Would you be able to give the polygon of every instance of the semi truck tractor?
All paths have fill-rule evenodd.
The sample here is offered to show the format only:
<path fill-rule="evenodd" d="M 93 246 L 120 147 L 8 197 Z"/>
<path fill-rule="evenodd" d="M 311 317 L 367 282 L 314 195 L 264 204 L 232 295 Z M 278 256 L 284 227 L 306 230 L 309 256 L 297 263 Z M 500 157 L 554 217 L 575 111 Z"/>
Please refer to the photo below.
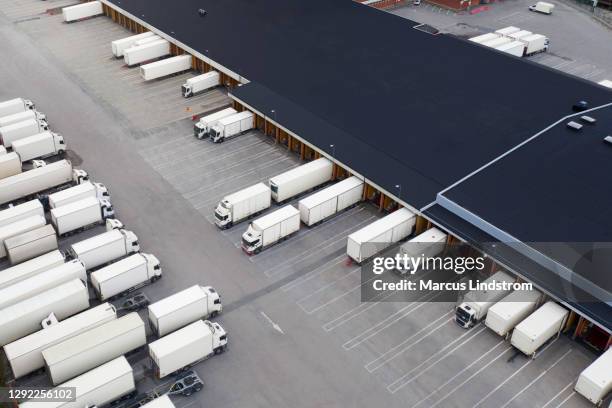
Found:
<path fill-rule="evenodd" d="M 195 95 L 217 86 L 220 85 L 220 74 L 216 71 L 211 71 L 186 80 L 185 84 L 182 85 L 181 90 L 183 97 L 187 98 Z"/>
<path fill-rule="evenodd" d="M 574 388 L 576 392 L 580 394 L 597 406 L 601 406 L 603 401 L 612 390 L 612 348 L 608 348 L 608 350 L 601 355 L 591 364 L 585 369 L 581 373 Z"/>
<path fill-rule="evenodd" d="M 52 268 L 64 264 L 64 256 L 59 250 L 55 250 L 48 253 L 21 263 L 4 270 L 0 274 L 0 290 L 7 287 Z"/>
<path fill-rule="evenodd" d="M 0 117 L 4 117 L 10 115 L 22 112 L 29 110 L 34 110 L 35 106 L 33 102 L 29 100 L 21 98 L 16 98 L 6 101 L 0 102 Z"/>
<path fill-rule="evenodd" d="M 201 118 L 194 126 L 194 136 L 199 139 L 203 139 L 209 137 L 209 133 L 213 126 L 216 125 L 219 120 L 237 113 L 236 109 L 230 108 L 227 108 L 205 116 Z"/>
<path fill-rule="evenodd" d="M 56 385 L 82 374 L 98 366 L 146 345 L 145 324 L 137 313 L 133 312 L 119 318 L 112 320 L 65 340 L 46 349 L 42 353 L 45 364 L 46 370 L 53 384 Z"/>
<path fill-rule="evenodd" d="M 127 398 L 136 394 L 135 382 L 132 368 L 125 357 L 121 356 L 58 386 L 58 388 L 67 388 L 75 390 L 75 400 L 69 400 L 66 399 L 54 402 L 46 402 L 42 404 L 39 400 L 29 400 L 18 405 L 22 408 L 41 408 L 41 404 L 46 408 L 67 408 L 102 407 L 112 403 L 123 398 Z"/>
<path fill-rule="evenodd" d="M 68 252 L 72 258 L 80 260 L 90 272 L 95 268 L 106 264 L 115 260 L 134 253 L 139 252 L 140 248 L 138 238 L 134 232 L 123 229 L 113 229 L 106 232 L 76 243 L 71 245 Z"/>
<path fill-rule="evenodd" d="M 79 4 L 72 6 L 62 8 L 62 13 L 64 21 L 68 23 L 95 16 L 103 14 L 102 2 L 98 1 L 91 1 L 85 3 Z"/>
<path fill-rule="evenodd" d="M 6 252 L 11 265 L 16 265 L 20 263 L 42 255 L 52 251 L 58 249 L 57 235 L 54 229 L 51 225 L 46 225 L 35 229 L 10 238 L 6 239 L 4 243 Z"/>
<path fill-rule="evenodd" d="M 38 215 L 34 215 L 27 218 L 25 218 L 7 225 L 0 227 L 0 258 L 3 258 L 7 256 L 7 252 L 4 244 L 7 239 L 38 228 L 44 226 L 46 223 L 45 218 Z"/>
<path fill-rule="evenodd" d="M 299 231 L 300 225 L 300 212 L 294 206 L 288 205 L 253 221 L 249 226 L 247 230 L 242 236 L 242 249 L 249 255 L 255 254 L 268 247 L 282 240 Z"/>
<path fill-rule="evenodd" d="M 523 320 L 536 309 L 538 302 L 542 296 L 540 292 L 533 290 L 528 291 L 524 290 L 518 290 L 511 293 L 492 306 L 490 308 L 486 316 L 485 325 L 499 335 L 503 337 L 507 337 L 517 324 Z"/>
<path fill-rule="evenodd" d="M 152 304 L 148 306 L 148 313 L 150 324 L 158 337 L 164 336 L 199 319 L 204 319 L 215 316 L 222 311 L 222 306 L 220 296 L 216 290 L 210 286 L 205 286 L 195 285 L 191 287 L 176 293 Z"/>
<path fill-rule="evenodd" d="M 357 231 L 348 236 L 347 245 L 347 255 L 359 264 L 391 245 L 402 240 L 412 234 L 416 221 L 416 217 L 414 213 L 407 209 L 401 208 Z"/>
<path fill-rule="evenodd" d="M 272 198 L 278 203 L 284 202 L 298 195 L 330 181 L 331 181 L 333 170 L 333 166 L 332 162 L 325 158 L 317 159 L 281 174 L 270 178 L 269 183 L 271 190 Z"/>
<path fill-rule="evenodd" d="M 406 256 L 410 258 L 417 258 L 422 256 L 426 258 L 438 256 L 440 254 L 445 250 L 448 236 L 447 234 L 437 228 L 433 227 L 412 238 L 400 246 L 398 253 L 402 256 Z M 415 271 L 399 271 L 405 273 Z"/>
<path fill-rule="evenodd" d="M 213 126 L 210 131 L 210 140 L 214 143 L 220 143 L 232 138 L 240 135 L 249 130 L 253 129 L 255 125 L 254 120 L 254 113 L 247 111 L 243 111 L 219 120 L 216 125 Z"/>
<path fill-rule="evenodd" d="M 20 158 L 18 154 L 14 152 L 7 153 L 0 156 L 0 179 L 8 177 L 22 173 L 22 167 Z"/>
<path fill-rule="evenodd" d="M 227 335 L 224 329 L 217 323 L 213 323 L 206 321 L 199 320 L 149 344 L 149 354 L 154 366 L 155 371 L 157 378 L 163 378 L 171 374 L 189 367 L 215 354 L 223 352 L 227 346 Z"/>
<path fill-rule="evenodd" d="M 110 195 L 106 186 L 101 183 L 94 183 L 87 181 L 77 185 L 57 192 L 49 195 L 48 198 L 49 208 L 56 208 L 87 198 L 92 197 L 101 200 L 105 199 L 110 201 Z"/>
<path fill-rule="evenodd" d="M 481 44 L 485 42 L 493 40 L 501 37 L 501 35 L 497 33 L 488 33 L 480 35 L 470 38 L 469 37 L 469 41 Z"/>
<path fill-rule="evenodd" d="M 163 57 L 170 54 L 170 44 L 167 40 L 161 39 L 138 46 L 131 47 L 124 50 L 124 60 L 127 66 L 132 66 Z"/>
<path fill-rule="evenodd" d="M 99 299 L 104 300 L 124 295 L 149 283 L 156 282 L 162 275 L 162 269 L 159 261 L 155 256 L 150 254 L 138 253 L 111 264 L 90 274 L 91 283 Z"/>
<path fill-rule="evenodd" d="M 191 69 L 192 59 L 191 55 L 179 55 L 140 66 L 140 71 L 142 78 L 146 81 L 152 80 L 190 70 Z"/>
<path fill-rule="evenodd" d="M 259 183 L 227 196 L 220 201 L 215 210 L 215 224 L 222 229 L 229 228 L 235 224 L 240 222 L 261 212 L 270 207 L 271 201 L 271 192 L 269 187 L 263 183 Z"/>
<path fill-rule="evenodd" d="M 0 180 L 0 205 L 37 195 L 43 195 L 46 193 L 50 193 L 67 186 L 80 184 L 88 180 L 88 176 L 86 172 L 82 170 L 74 169 L 69 161 L 65 160 L 62 160 L 40 167 L 12 176 Z"/>
<path fill-rule="evenodd" d="M 542 306 L 518 324 L 514 328 L 511 338 L 511 344 L 517 349 L 526 355 L 535 358 L 537 352 L 539 348 L 554 337 L 559 335 L 564 325 L 569 314 L 566 309 L 554 302 L 549 301 Z"/>
<path fill-rule="evenodd" d="M 89 308 L 89 294 L 86 285 L 79 279 L 75 279 L 5 308 L 0 311 L 0 347 L 25 336 L 40 330 L 42 322 L 52 314 L 58 319 L 61 320 Z"/>
<path fill-rule="evenodd" d="M 13 151 L 19 155 L 21 162 L 44 158 L 65 153 L 67 146 L 62 136 L 56 133 L 47 131 L 24 138 L 13 142 Z"/>
<path fill-rule="evenodd" d="M 6 116 L 0 117 L 0 127 L 1 127 L 28 120 L 33 119 L 35 120 L 46 121 L 46 115 L 37 111 L 33 109 L 34 110 L 28 110 Z"/>
<path fill-rule="evenodd" d="M 0 127 L 0 138 L 5 148 L 10 148 L 15 141 L 49 130 L 49 127 L 45 120 L 41 120 L 31 119 Z"/>
<path fill-rule="evenodd" d="M 0 227 L 5 226 L 17 221 L 30 217 L 38 215 L 39 216 L 44 217 L 44 209 L 42 204 L 39 200 L 35 199 L 21 204 L 10 207 L 4 210 L 0 211 Z"/>
<path fill-rule="evenodd" d="M 313 226 L 342 211 L 359 203 L 362 199 L 364 182 L 358 178 L 353 176 L 346 179 L 313 194 L 299 201 L 300 218 L 303 223 L 308 226 Z"/>
<path fill-rule="evenodd" d="M 534 34 L 523 37 L 519 40 L 525 44 L 525 56 L 528 56 L 547 51 L 549 46 L 549 42 L 548 38 L 543 35 L 539 34 Z"/>
<path fill-rule="evenodd" d="M 117 40 L 111 41 L 111 49 L 114 56 L 118 58 L 123 56 L 124 50 L 133 46 L 137 42 L 142 39 L 151 37 L 156 36 L 153 32 L 148 31 L 143 33 L 127 37 Z"/>
<path fill-rule="evenodd" d="M 102 304 L 68 318 L 60 322 L 53 324 L 38 331 L 15 341 L 4 346 L 4 350 L 15 379 L 18 379 L 30 373 L 44 368 L 45 364 L 43 357 L 43 351 L 51 347 L 75 336 L 88 331 L 105 323 L 112 321 L 118 317 L 114 306 L 108 303 Z"/>
<path fill-rule="evenodd" d="M 500 288 L 489 290 L 474 290 L 466 293 L 461 304 L 456 309 L 455 320 L 459 326 L 468 329 L 474 326 L 485 318 L 490 307 L 510 293 L 511 289 Z M 485 284 L 490 284 L 495 283 L 503 285 L 504 283 L 511 284 L 516 280 L 503 271 L 498 271 L 483 282 Z"/>
<path fill-rule="evenodd" d="M 59 236 L 64 236 L 71 233 L 83 230 L 98 224 L 104 223 L 105 219 L 114 217 L 114 211 L 112 205 L 108 200 L 89 197 L 50 210 L 51 222 L 56 229 Z"/>

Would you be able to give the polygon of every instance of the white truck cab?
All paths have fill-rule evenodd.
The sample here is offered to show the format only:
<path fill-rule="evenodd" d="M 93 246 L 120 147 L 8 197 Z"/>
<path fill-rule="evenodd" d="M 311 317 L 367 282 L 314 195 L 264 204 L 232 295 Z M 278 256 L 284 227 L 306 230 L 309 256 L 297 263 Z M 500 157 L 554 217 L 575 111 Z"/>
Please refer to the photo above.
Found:
<path fill-rule="evenodd" d="M 260 251 L 262 247 L 262 232 L 255 229 L 251 223 L 246 232 L 242 236 L 242 247 L 244 251 L 248 254 L 252 254 L 256 253 Z"/>
<path fill-rule="evenodd" d="M 228 337 L 226 331 L 222 327 L 222 326 L 215 322 L 214 323 L 207 320 L 206 319 L 205 323 L 210 329 L 213 335 L 213 350 L 214 354 L 218 354 L 224 351 L 227 347 L 228 341 Z"/>
<path fill-rule="evenodd" d="M 231 215 L 231 205 L 228 200 L 224 199 L 224 200 L 220 201 L 217 206 L 215 210 L 215 224 L 220 228 L 224 228 L 232 224 Z"/>
<path fill-rule="evenodd" d="M 110 218 L 106 219 L 105 227 L 107 232 L 116 229 L 122 229 L 124 228 L 124 224 L 119 220 L 114 218 Z"/>
<path fill-rule="evenodd" d="M 113 218 L 115 214 L 114 209 L 110 201 L 106 199 L 100 199 L 100 205 L 102 216 L 104 220 L 111 218 Z"/>

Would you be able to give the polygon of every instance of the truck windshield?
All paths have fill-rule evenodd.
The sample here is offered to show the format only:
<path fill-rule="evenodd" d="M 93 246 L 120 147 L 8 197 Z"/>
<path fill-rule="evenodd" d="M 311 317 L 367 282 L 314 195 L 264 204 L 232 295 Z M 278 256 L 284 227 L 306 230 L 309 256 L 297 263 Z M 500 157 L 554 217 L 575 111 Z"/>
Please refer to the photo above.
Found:
<path fill-rule="evenodd" d="M 458 308 L 456 312 L 457 318 L 461 323 L 466 323 L 468 322 L 470 318 L 470 314 L 465 311 L 464 309 L 460 308 Z"/>
<path fill-rule="evenodd" d="M 243 238 L 242 241 L 245 247 L 251 247 L 255 246 L 259 243 L 259 239 L 257 239 L 253 241 L 248 241 L 247 239 Z"/>
<path fill-rule="evenodd" d="M 227 219 L 228 217 L 228 215 L 223 216 L 219 214 L 219 213 L 215 211 L 215 216 L 217 219 L 222 221 Z"/>
<path fill-rule="evenodd" d="M 272 183 L 271 182 L 270 187 L 272 192 L 277 193 L 278 191 L 278 186 Z"/>

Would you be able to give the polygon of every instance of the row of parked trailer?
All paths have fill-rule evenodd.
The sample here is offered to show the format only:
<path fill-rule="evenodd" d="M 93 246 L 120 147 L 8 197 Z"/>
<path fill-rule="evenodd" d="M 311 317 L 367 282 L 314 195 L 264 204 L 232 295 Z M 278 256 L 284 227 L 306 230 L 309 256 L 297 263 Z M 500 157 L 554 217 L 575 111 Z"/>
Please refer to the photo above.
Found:
<path fill-rule="evenodd" d="M 502 52 L 519 57 L 524 57 L 547 51 L 549 47 L 550 43 L 549 39 L 545 36 L 540 34 L 535 34 L 529 31 L 525 30 L 513 26 L 509 26 L 490 33 L 483 34 L 469 39 L 471 41 Z"/>

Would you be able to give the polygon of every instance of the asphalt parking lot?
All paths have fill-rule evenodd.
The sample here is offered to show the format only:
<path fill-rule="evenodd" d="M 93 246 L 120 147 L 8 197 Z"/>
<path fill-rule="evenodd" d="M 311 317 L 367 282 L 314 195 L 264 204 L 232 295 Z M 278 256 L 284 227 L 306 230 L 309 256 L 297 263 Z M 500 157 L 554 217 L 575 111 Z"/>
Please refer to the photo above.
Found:
<path fill-rule="evenodd" d="M 509 344 L 481 325 L 465 332 L 452 321 L 453 304 L 436 302 L 436 293 L 429 293 L 417 302 L 360 302 L 360 268 L 348 261 L 345 254 L 346 236 L 382 216 L 375 207 L 364 202 L 313 228 L 304 227 L 290 239 L 249 258 L 240 249 L 240 238 L 247 226 L 245 222 L 221 232 L 212 223 L 212 210 L 222 196 L 299 165 L 299 158 L 256 130 L 219 145 L 193 138 L 191 115 L 219 109 L 229 102 L 221 89 L 188 100 L 180 97 L 179 86 L 192 73 L 145 84 L 134 67 L 130 69 L 110 56 L 110 41 L 131 34 L 103 16 L 72 24 L 62 24 L 61 16 L 45 13 L 45 9 L 65 4 L 59 1 L 0 0 L 0 55 L 13 55 L 13 63 L 0 65 L 0 100 L 22 95 L 35 101 L 39 109 L 48 115 L 52 129 L 64 135 L 69 146 L 80 158 L 79 166 L 89 171 L 93 179 L 107 184 L 119 219 L 138 234 L 143 252 L 154 253 L 162 262 L 164 278 L 142 290 L 154 301 L 196 283 L 213 285 L 221 294 L 225 309 L 217 320 L 229 331 L 229 351 L 195 367 L 206 384 L 204 392 L 174 401 L 180 407 L 333 407 L 342 406 L 437 407 L 590 407 L 572 388 L 579 372 L 595 358 L 593 354 L 563 336 L 547 346 L 534 361 L 515 355 Z M 157 385 L 147 377 L 146 359 L 140 354 L 132 356 L 140 392 Z M 62 246 L 100 232 L 100 227 L 62 241 Z M 44 383 L 44 376 L 29 380 Z"/>

